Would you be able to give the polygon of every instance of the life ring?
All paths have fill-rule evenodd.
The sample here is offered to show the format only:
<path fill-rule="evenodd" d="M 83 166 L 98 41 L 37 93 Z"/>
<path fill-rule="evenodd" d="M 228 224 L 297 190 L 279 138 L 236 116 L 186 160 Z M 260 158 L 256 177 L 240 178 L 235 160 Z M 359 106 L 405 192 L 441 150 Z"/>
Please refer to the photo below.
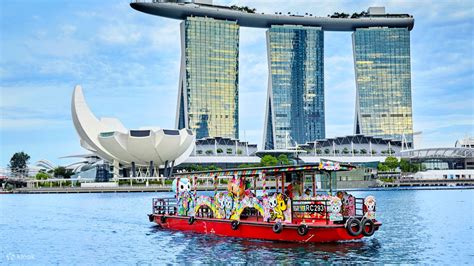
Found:
<path fill-rule="evenodd" d="M 239 226 L 239 222 L 238 220 L 234 220 L 231 222 L 231 226 L 232 230 L 237 230 Z"/>
<path fill-rule="evenodd" d="M 193 217 L 192 215 L 190 218 L 189 216 L 188 223 L 190 225 L 192 225 L 194 223 L 195 219 L 194 215 Z"/>
<path fill-rule="evenodd" d="M 362 233 L 363 228 L 360 221 L 357 219 L 352 217 L 348 219 L 345 226 L 347 231 L 349 235 L 353 236 L 357 236 Z"/>
<path fill-rule="evenodd" d="M 307 225 L 306 224 L 302 224 L 298 226 L 297 231 L 300 236 L 305 236 L 308 232 L 309 229 Z"/>
<path fill-rule="evenodd" d="M 160 217 L 161 224 L 162 223 L 166 223 L 166 218 L 164 215 Z"/>
<path fill-rule="evenodd" d="M 283 230 L 283 226 L 281 222 L 278 222 L 274 224 L 272 229 L 274 233 L 278 234 Z"/>
<path fill-rule="evenodd" d="M 148 216 L 149 218 L 149 222 L 153 222 L 154 221 L 154 217 L 153 214 L 149 214 Z"/>
<path fill-rule="evenodd" d="M 364 218 L 361 223 L 362 231 L 362 233 L 363 235 L 368 237 L 373 235 L 375 232 L 375 223 L 370 219 Z"/>

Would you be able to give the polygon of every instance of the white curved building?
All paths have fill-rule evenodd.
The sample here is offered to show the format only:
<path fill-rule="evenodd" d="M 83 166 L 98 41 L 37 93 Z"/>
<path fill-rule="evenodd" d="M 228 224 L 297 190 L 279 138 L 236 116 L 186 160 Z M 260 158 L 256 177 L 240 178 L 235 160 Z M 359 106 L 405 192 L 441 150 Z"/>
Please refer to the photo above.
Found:
<path fill-rule="evenodd" d="M 191 131 L 186 129 L 176 130 L 153 128 L 143 128 L 135 130 L 126 129 L 118 119 L 114 118 L 96 118 L 89 108 L 85 101 L 81 86 L 76 86 L 73 93 L 71 109 L 74 126 L 80 138 L 80 142 L 82 147 L 96 154 L 103 159 L 110 162 L 116 167 L 118 166 L 127 167 L 131 166 L 133 171 L 136 166 L 149 166 L 153 169 L 155 166 L 167 168 L 169 166 L 178 165 L 188 158 L 195 146 L 194 136 Z"/>

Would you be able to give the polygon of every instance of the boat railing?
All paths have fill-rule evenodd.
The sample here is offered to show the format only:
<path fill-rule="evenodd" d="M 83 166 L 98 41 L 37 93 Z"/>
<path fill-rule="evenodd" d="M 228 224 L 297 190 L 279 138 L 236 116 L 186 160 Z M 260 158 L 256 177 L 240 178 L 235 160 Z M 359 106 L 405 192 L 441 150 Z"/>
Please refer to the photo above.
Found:
<path fill-rule="evenodd" d="M 355 216 L 358 217 L 363 217 L 365 213 L 364 212 L 364 198 L 355 198 Z"/>
<path fill-rule="evenodd" d="M 329 218 L 328 207 L 330 204 L 329 200 L 325 200 L 323 199 L 319 200 L 311 199 L 306 200 L 292 200 L 292 220 L 296 219 L 307 218 L 317 219 L 326 221 L 326 224 L 329 224 Z"/>
<path fill-rule="evenodd" d="M 173 215 L 177 213 L 177 208 L 176 199 L 172 197 L 168 198 L 153 198 L 152 203 L 152 208 L 153 214 L 166 214 Z"/>

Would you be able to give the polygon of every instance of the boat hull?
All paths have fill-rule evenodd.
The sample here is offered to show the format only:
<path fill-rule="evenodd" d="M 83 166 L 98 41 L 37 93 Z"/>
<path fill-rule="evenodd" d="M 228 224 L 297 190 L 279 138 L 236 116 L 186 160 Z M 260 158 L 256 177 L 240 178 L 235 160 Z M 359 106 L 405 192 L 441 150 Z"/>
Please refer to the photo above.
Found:
<path fill-rule="evenodd" d="M 291 242 L 314 243 L 345 241 L 360 239 L 365 236 L 361 234 L 356 236 L 349 235 L 343 224 L 334 224 L 308 225 L 308 230 L 307 234 L 303 236 L 299 235 L 297 229 L 299 225 L 291 224 L 285 224 L 282 231 L 278 233 L 273 232 L 273 227 L 274 223 L 270 223 L 249 221 L 240 221 L 238 228 L 233 230 L 231 224 L 232 220 L 225 220 L 209 218 L 196 218 L 192 224 L 189 223 L 189 217 L 179 216 L 165 216 L 164 220 L 161 215 L 150 215 L 150 220 L 166 229 L 181 231 L 188 231 L 205 234 L 211 234 L 219 236 L 266 240 Z M 375 225 L 377 230 L 381 225 L 378 221 Z"/>

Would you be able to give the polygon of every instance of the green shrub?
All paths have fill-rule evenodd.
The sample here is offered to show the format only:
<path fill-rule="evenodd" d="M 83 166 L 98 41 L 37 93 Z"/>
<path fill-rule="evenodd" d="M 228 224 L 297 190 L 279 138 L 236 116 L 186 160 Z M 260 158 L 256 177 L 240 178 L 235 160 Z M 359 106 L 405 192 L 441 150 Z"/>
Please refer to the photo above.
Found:
<path fill-rule="evenodd" d="M 35 179 L 40 180 L 45 180 L 51 177 L 47 174 L 42 172 L 40 172 L 36 174 Z"/>

